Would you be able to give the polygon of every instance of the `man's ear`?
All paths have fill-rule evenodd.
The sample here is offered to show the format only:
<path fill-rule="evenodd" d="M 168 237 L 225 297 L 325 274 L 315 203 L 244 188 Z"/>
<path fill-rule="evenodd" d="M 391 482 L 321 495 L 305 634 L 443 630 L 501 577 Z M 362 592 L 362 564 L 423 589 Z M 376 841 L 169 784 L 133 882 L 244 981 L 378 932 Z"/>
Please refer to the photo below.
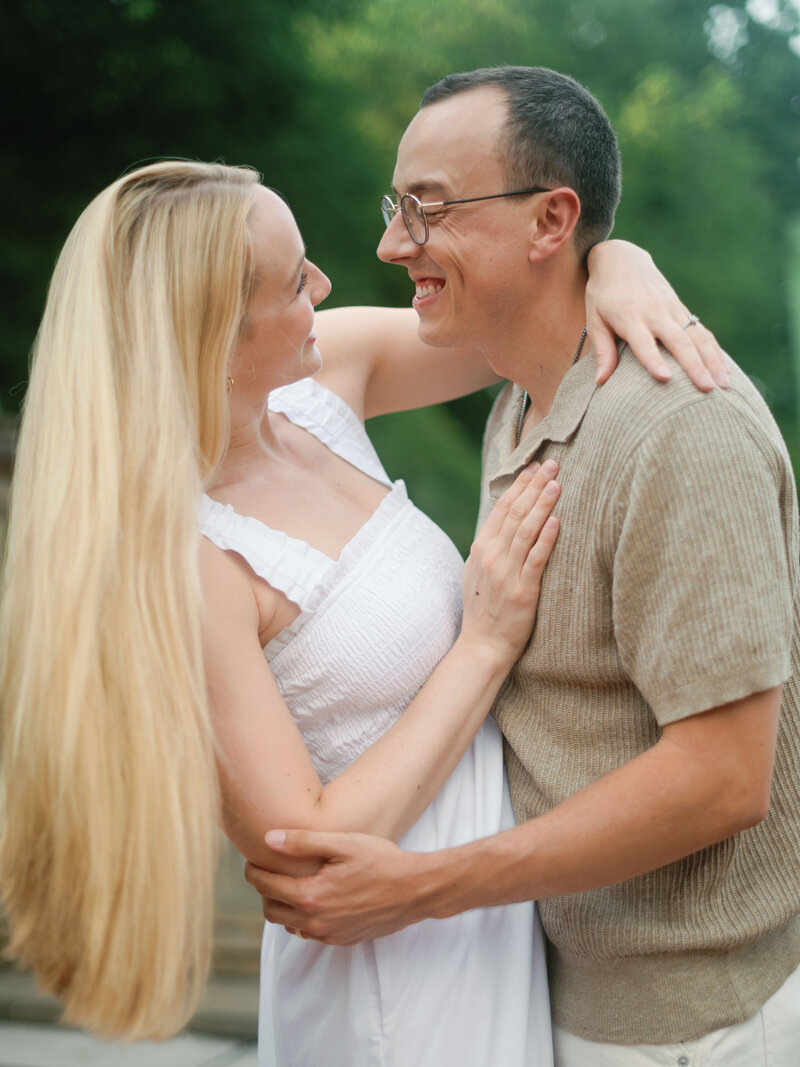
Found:
<path fill-rule="evenodd" d="M 539 262 L 554 254 L 572 237 L 580 216 L 581 208 L 579 197 L 575 191 L 568 187 L 557 187 L 539 198 L 531 219 L 531 225 L 528 257 L 530 262 Z"/>

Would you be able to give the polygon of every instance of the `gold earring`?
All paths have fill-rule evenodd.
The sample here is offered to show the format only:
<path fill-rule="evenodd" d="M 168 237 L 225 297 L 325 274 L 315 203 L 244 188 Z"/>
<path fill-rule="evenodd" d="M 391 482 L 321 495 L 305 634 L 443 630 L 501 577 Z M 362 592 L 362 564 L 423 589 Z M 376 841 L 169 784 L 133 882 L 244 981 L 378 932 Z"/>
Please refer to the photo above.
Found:
<path fill-rule="evenodd" d="M 235 383 L 235 379 L 229 376 L 226 380 L 227 382 L 227 392 L 230 393 Z"/>

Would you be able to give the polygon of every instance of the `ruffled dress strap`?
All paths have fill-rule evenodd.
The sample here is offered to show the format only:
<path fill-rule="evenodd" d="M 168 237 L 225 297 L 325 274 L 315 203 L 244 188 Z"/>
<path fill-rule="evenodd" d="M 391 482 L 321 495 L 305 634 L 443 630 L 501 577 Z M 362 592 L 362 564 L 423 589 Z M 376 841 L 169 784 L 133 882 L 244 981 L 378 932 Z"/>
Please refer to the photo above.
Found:
<path fill-rule="evenodd" d="M 219 548 L 238 553 L 258 575 L 300 607 L 303 613 L 313 611 L 321 600 L 337 562 L 304 542 L 269 527 L 256 518 L 239 514 L 229 505 L 224 505 L 203 494 L 199 507 L 200 531 Z"/>
<path fill-rule="evenodd" d="M 385 471 L 360 419 L 344 400 L 311 378 L 305 378 L 300 381 L 271 391 L 268 410 L 286 415 L 292 423 L 305 429 L 319 439 L 332 451 L 374 479 L 391 488 L 392 483 Z"/>
<path fill-rule="evenodd" d="M 318 606 L 346 566 L 349 556 L 347 545 L 339 559 L 334 560 L 305 542 L 268 526 L 256 518 L 240 514 L 230 505 L 225 505 L 204 494 L 199 505 L 199 520 L 201 532 L 220 548 L 238 553 L 258 575 L 300 607 L 302 615 L 294 629 L 298 628 Z M 290 421 L 311 433 L 333 452 L 377 481 L 391 488 L 392 484 L 385 472 L 359 418 L 342 399 L 309 377 L 273 391 L 269 398 L 269 410 L 285 415 Z M 391 498 L 378 509 L 384 517 L 390 513 L 392 503 L 399 507 L 405 499 L 403 483 L 396 483 Z M 354 543 L 361 540 L 357 533 Z"/>

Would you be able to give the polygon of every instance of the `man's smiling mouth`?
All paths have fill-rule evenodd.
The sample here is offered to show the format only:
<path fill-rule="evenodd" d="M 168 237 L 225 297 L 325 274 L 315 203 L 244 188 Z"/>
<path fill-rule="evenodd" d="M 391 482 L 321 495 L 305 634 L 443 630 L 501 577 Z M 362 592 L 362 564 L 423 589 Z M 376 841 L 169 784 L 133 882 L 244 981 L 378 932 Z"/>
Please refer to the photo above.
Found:
<path fill-rule="evenodd" d="M 435 295 L 444 289 L 444 282 L 436 279 L 424 279 L 415 283 L 416 293 L 416 298 L 421 299 Z"/>

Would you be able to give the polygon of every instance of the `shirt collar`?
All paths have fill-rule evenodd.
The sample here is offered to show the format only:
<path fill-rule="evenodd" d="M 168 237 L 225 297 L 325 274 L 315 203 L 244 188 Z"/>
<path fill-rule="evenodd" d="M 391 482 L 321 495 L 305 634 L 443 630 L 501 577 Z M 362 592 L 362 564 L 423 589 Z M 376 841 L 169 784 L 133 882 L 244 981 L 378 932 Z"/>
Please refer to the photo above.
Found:
<path fill-rule="evenodd" d="M 596 363 L 593 351 L 589 351 L 567 373 L 559 386 L 548 414 L 523 437 L 518 446 L 514 447 L 514 441 L 521 402 L 522 392 L 517 386 L 513 387 L 516 402 L 509 405 L 507 415 L 500 430 L 501 440 L 500 456 L 501 462 L 490 483 L 490 489 L 499 481 L 516 475 L 531 459 L 545 441 L 561 443 L 567 442 L 578 429 L 596 389 Z"/>

